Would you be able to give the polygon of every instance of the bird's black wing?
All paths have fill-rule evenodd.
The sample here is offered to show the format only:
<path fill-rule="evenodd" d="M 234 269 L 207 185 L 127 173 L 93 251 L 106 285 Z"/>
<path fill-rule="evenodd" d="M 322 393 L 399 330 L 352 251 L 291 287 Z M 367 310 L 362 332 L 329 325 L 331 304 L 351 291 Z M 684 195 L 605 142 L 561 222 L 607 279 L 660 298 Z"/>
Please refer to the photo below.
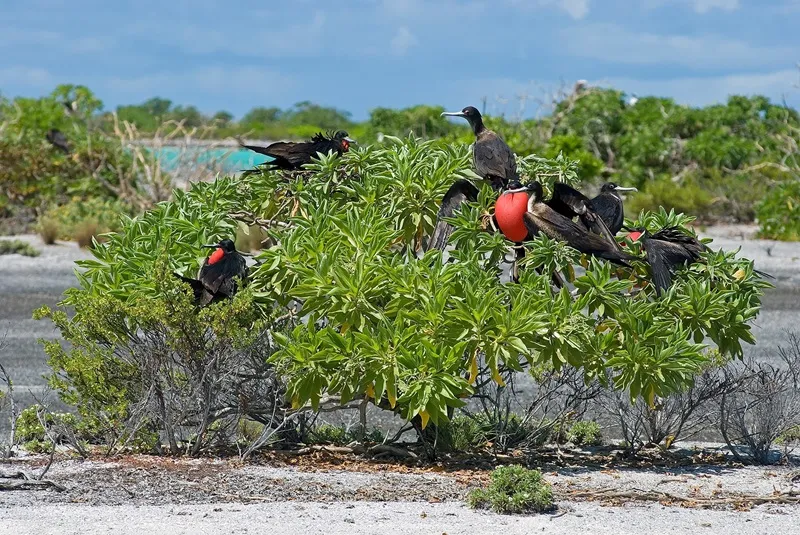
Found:
<path fill-rule="evenodd" d="M 700 254 L 708 248 L 705 245 L 694 237 L 686 234 L 676 227 L 666 227 L 653 234 L 650 239 L 677 244 L 682 248 L 685 259 L 680 260 L 680 262 L 687 261 L 695 262 L 699 258 Z"/>
<path fill-rule="evenodd" d="M 602 237 L 613 248 L 619 251 L 621 250 L 612 233 L 602 217 L 593 210 L 592 201 L 579 191 L 561 182 L 556 182 L 553 187 L 553 194 L 550 201 L 545 204 L 564 217 L 571 219 L 577 215 L 582 225 L 593 233 Z"/>
<path fill-rule="evenodd" d="M 553 187 L 553 193 L 551 199 L 545 203 L 558 213 L 566 217 L 571 219 L 579 215 L 586 213 L 590 204 L 590 200 L 580 192 L 564 183 L 556 182 Z"/>
<path fill-rule="evenodd" d="M 65 135 L 60 131 L 56 129 L 51 129 L 46 135 L 46 139 L 55 147 L 62 151 L 66 154 L 70 154 L 71 150 L 67 139 Z"/>
<path fill-rule="evenodd" d="M 496 178 L 500 180 L 504 186 L 511 182 L 519 179 L 515 157 L 509 146 L 494 132 L 486 131 L 479 136 L 474 145 L 473 152 L 474 166 L 477 174 L 483 178 L 489 180 Z"/>
<path fill-rule="evenodd" d="M 208 258 L 204 263 L 200 271 L 198 278 L 209 292 L 213 294 L 220 294 L 230 297 L 236 293 L 237 287 L 234 278 L 240 278 L 244 284 L 248 274 L 248 270 L 244 257 L 235 252 L 230 254 L 215 264 L 208 264 Z"/>
<path fill-rule="evenodd" d="M 616 235 L 622 227 L 624 223 L 624 212 L 622 200 L 610 193 L 602 193 L 591 200 L 591 208 L 598 216 L 602 218 L 612 235 Z"/>
<path fill-rule="evenodd" d="M 442 251 L 446 248 L 449 238 L 454 229 L 444 218 L 452 217 L 456 210 L 460 208 L 463 203 L 467 201 L 476 201 L 479 193 L 477 188 L 470 182 L 464 179 L 460 179 L 453 184 L 446 193 L 441 203 L 437 216 L 437 222 L 428 245 L 428 250 L 435 249 Z"/>
<path fill-rule="evenodd" d="M 558 213 L 546 204 L 536 202 L 531 211 L 525 213 L 523 217 L 526 227 L 531 235 L 541 232 L 551 238 L 564 242 L 583 253 L 599 257 L 630 268 L 629 260 L 635 260 L 635 257 L 614 247 L 604 238 L 587 230 L 570 219 Z"/>
<path fill-rule="evenodd" d="M 690 252 L 682 244 L 651 237 L 646 239 L 642 242 L 646 255 L 647 260 L 651 267 L 658 294 L 665 291 L 672 285 L 672 269 L 676 266 L 694 261 L 697 257 Z"/>
<path fill-rule="evenodd" d="M 203 299 L 203 295 L 205 291 L 205 287 L 201 281 L 196 279 L 186 277 L 173 273 L 174 276 L 178 278 L 182 281 L 189 284 L 192 288 L 195 302 L 199 302 Z"/>

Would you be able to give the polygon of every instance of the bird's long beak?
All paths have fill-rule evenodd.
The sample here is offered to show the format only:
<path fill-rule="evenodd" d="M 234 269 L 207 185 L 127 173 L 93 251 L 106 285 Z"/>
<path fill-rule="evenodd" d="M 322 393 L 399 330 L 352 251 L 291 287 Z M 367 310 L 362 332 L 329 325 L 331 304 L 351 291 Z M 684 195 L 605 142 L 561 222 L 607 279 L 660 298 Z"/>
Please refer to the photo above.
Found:
<path fill-rule="evenodd" d="M 638 193 L 638 189 L 635 187 L 622 187 L 618 186 L 614 188 L 616 192 L 617 191 L 621 191 L 623 192 L 630 191 L 637 191 Z"/>
<path fill-rule="evenodd" d="M 351 144 L 357 144 L 357 141 L 349 137 L 345 137 L 344 140 Z"/>
<path fill-rule="evenodd" d="M 442 112 L 440 116 L 465 117 L 465 115 L 463 112 L 459 111 L 460 112 Z"/>
<path fill-rule="evenodd" d="M 523 186 L 518 188 L 505 190 L 502 194 L 510 193 L 514 193 L 527 192 L 532 191 L 533 187 L 529 185 L 527 186 Z"/>
<path fill-rule="evenodd" d="M 220 245 L 218 244 L 204 244 L 200 247 L 211 248 L 216 249 L 220 247 Z"/>

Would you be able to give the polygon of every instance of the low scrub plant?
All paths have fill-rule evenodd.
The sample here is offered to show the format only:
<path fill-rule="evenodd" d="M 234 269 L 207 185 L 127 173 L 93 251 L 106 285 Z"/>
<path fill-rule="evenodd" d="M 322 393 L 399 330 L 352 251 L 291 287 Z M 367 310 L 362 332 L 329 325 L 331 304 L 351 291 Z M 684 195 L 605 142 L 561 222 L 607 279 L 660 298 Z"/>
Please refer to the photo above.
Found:
<path fill-rule="evenodd" d="M 501 514 L 543 513 L 552 510 L 554 506 L 551 487 L 544 479 L 540 471 L 528 469 L 517 465 L 499 467 L 492 472 L 490 486 L 485 489 L 474 489 L 468 496 L 467 501 L 471 508 L 486 508 Z"/>
<path fill-rule="evenodd" d="M 0 240 L 0 255 L 11 254 L 19 254 L 24 256 L 35 257 L 41 255 L 40 251 L 28 243 L 24 241 L 16 239 L 10 240 Z"/>
<path fill-rule="evenodd" d="M 571 425 L 566 434 L 566 439 L 576 445 L 589 446 L 596 446 L 602 444 L 602 435 L 600 425 L 594 421 L 578 421 Z"/>
<path fill-rule="evenodd" d="M 773 188 L 771 188 L 758 207 L 757 215 L 760 226 L 759 237 L 769 239 L 788 241 L 800 241 L 800 180 L 794 179 L 782 183 Z"/>

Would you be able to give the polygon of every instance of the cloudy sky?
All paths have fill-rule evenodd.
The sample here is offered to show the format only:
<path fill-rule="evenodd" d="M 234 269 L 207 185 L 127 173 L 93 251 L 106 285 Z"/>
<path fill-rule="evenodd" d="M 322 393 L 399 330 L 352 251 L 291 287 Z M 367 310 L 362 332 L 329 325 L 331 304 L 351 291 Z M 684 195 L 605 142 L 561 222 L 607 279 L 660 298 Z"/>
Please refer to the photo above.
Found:
<path fill-rule="evenodd" d="M 0 92 L 6 96 L 47 94 L 58 83 L 85 83 L 105 102 L 106 109 L 159 96 L 209 112 L 225 109 L 239 116 L 255 105 L 285 107 L 305 99 L 349 110 L 360 120 L 375 106 L 398 107 L 426 103 L 457 109 L 486 97 L 490 111 L 516 114 L 524 98 L 529 115 L 535 107 L 533 103 L 562 84 L 584 79 L 596 84 L 613 85 L 631 93 L 670 96 L 683 103 L 698 105 L 722 101 L 731 93 L 760 94 L 800 107 L 800 31 L 800 0 L 348 0 L 333 2 L 314 0 L 272 1 L 268 0 L 1 0 L 0 5 Z"/>

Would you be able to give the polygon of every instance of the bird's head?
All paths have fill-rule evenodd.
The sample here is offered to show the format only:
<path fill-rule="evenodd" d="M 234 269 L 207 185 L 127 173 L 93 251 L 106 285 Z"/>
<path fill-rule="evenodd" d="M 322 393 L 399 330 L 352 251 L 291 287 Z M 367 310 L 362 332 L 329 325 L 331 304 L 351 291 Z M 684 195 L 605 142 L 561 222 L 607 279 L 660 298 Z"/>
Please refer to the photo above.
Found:
<path fill-rule="evenodd" d="M 205 244 L 203 247 L 215 249 L 208 259 L 208 264 L 211 265 L 223 259 L 225 255 L 235 253 L 236 251 L 235 245 L 233 241 L 229 239 L 223 239 L 217 244 Z"/>
<path fill-rule="evenodd" d="M 612 192 L 618 193 L 619 192 L 634 191 L 638 191 L 638 189 L 634 187 L 622 187 L 612 182 L 606 182 L 601 187 L 601 193 Z"/>
<path fill-rule="evenodd" d="M 523 186 L 520 182 L 516 181 L 509 184 L 509 189 L 503 192 L 503 194 L 510 194 L 524 192 L 528 194 L 528 211 L 531 211 L 534 204 L 542 199 L 544 195 L 543 188 L 540 182 L 535 181 Z"/>
<path fill-rule="evenodd" d="M 478 109 L 472 106 L 467 106 L 459 112 L 443 112 L 441 116 L 461 117 L 466 119 L 470 124 L 473 130 L 476 134 L 482 130 L 483 128 L 482 116 Z"/>
<path fill-rule="evenodd" d="M 350 138 L 348 132 L 341 130 L 337 130 L 333 136 L 333 140 L 338 141 L 341 145 L 343 151 L 347 152 L 351 144 L 355 144 L 356 142 L 354 139 Z"/>

